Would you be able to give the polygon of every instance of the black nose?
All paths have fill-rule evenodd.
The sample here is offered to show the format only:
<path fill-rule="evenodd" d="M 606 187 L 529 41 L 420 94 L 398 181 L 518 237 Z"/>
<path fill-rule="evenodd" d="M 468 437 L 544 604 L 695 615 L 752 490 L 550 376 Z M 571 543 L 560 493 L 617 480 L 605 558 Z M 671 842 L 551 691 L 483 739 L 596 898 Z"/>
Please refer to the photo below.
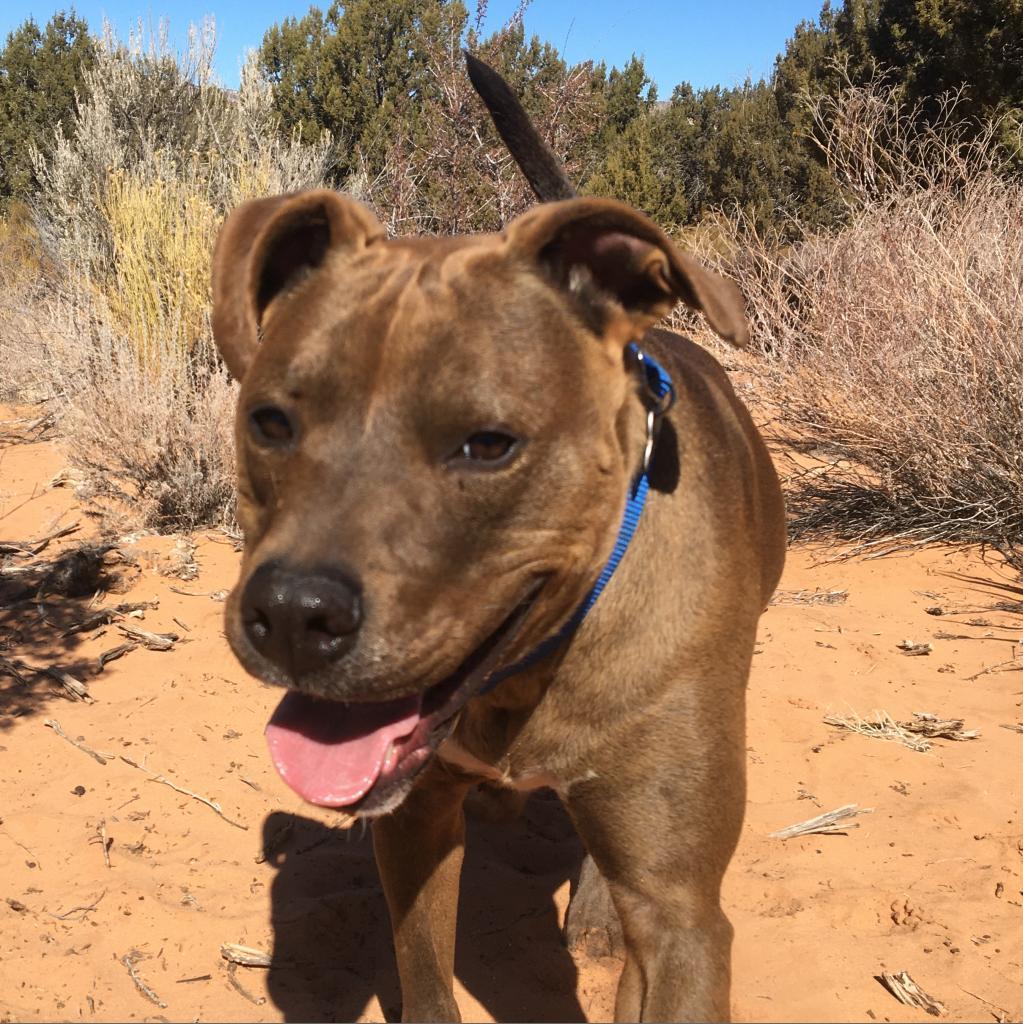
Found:
<path fill-rule="evenodd" d="M 325 667 L 345 653 L 353 644 L 362 619 L 361 589 L 357 581 L 335 570 L 296 570 L 273 562 L 260 567 L 250 578 L 242 595 L 241 611 L 247 636 L 259 652 L 295 679 L 305 676 Z"/>

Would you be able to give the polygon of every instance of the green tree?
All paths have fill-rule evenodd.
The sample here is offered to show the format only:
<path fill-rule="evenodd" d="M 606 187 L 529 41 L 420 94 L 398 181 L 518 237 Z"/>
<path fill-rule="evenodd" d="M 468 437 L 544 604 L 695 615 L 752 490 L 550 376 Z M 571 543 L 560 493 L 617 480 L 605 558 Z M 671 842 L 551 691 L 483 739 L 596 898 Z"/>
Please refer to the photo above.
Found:
<path fill-rule="evenodd" d="M 46 150 L 52 141 L 56 126 L 70 127 L 76 96 L 83 88 L 85 72 L 96 62 L 96 43 L 89 34 L 87 24 L 72 11 L 55 13 L 42 31 L 31 17 L 8 36 L 0 55 L 0 203 L 25 196 L 35 184 L 31 149 Z"/>
<path fill-rule="evenodd" d="M 275 104 L 286 130 L 297 129 L 312 140 L 325 128 L 343 142 L 341 174 L 351 173 L 362 160 L 371 172 L 379 170 L 398 121 L 411 118 L 429 93 L 432 83 L 427 60 L 438 38 L 462 38 L 469 16 L 460 0 L 351 0 L 343 4 L 335 0 L 324 14 L 314 6 L 302 19 L 288 19 L 267 31 L 259 55 L 260 64 L 275 88 Z"/>

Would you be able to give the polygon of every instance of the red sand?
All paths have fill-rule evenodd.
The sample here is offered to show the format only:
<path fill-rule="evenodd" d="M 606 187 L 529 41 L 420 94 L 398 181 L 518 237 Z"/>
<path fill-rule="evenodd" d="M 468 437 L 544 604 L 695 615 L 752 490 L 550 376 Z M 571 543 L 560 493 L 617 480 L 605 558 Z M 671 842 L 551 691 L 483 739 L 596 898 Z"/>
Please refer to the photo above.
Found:
<path fill-rule="evenodd" d="M 0 675 L 0 1017 L 4 1020 L 382 1020 L 400 1005 L 386 917 L 367 835 L 331 831 L 332 814 L 302 804 L 277 780 L 261 735 L 278 693 L 244 676 L 220 633 L 223 604 L 206 595 L 232 586 L 238 557 L 223 537 L 197 536 L 199 577 L 184 583 L 155 571 L 172 540 L 139 539 L 141 571 L 128 572 L 129 592 L 55 603 L 45 623 L 32 612 L 0 610 L 0 653 L 36 664 L 59 664 L 88 681 L 95 704 L 69 703 L 47 681 L 27 687 Z M 835 605 L 779 604 L 763 617 L 749 700 L 750 802 L 742 842 L 726 882 L 726 903 L 736 930 L 733 1000 L 737 1020 L 924 1020 L 924 1012 L 898 1004 L 874 979 L 881 971 L 906 971 L 958 1021 L 1023 1018 L 1023 734 L 999 727 L 1023 721 L 1023 674 L 1002 670 L 969 679 L 983 668 L 1012 659 L 1021 616 L 990 609 L 996 600 L 1017 600 L 1016 576 L 997 560 L 939 548 L 904 557 L 814 566 L 825 553 L 793 549 L 781 589 L 848 589 L 848 601 Z M 540 793 L 516 823 L 471 825 L 459 925 L 458 998 L 465 1020 L 609 1020 L 619 963 L 569 957 L 558 931 L 581 849 L 555 799 Z M 0 539 L 24 541 L 77 518 L 90 530 L 69 489 L 45 489 L 62 462 L 59 446 L 40 442 L 0 451 Z M 961 744 L 938 739 L 927 753 L 837 730 L 821 722 L 826 712 L 868 714 L 876 708 L 904 720 L 917 710 L 962 718 L 982 736 Z M 185 638 L 166 654 L 139 649 L 90 677 L 97 655 L 123 642 L 117 628 L 61 638 L 86 607 L 155 598 L 160 602 L 138 625 Z M 846 834 L 779 841 L 768 833 L 850 802 L 875 809 Z M 272 970 L 239 967 L 232 977 L 219 951 L 224 942 L 274 951 Z M 152 780 L 122 755 L 219 804 L 236 827 L 196 800 Z M 46 727 L 47 718 L 110 759 L 102 765 Z M 261 862 L 262 839 L 294 820 L 277 854 Z M 931 655 L 909 658 L 895 647 L 903 639 L 931 642 Z M 146 1001 L 122 960 L 133 955 L 138 977 L 165 1006 Z M 974 610 L 932 618 L 923 609 L 933 605 Z M 109 839 L 109 868 L 104 865 L 101 829 Z M 940 631 L 972 639 L 935 639 Z"/>

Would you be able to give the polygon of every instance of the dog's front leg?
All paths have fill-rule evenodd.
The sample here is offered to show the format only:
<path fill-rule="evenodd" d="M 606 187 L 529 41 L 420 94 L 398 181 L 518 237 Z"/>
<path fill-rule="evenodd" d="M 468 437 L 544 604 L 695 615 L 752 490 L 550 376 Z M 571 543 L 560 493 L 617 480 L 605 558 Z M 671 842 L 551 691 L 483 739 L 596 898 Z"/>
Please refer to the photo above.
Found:
<path fill-rule="evenodd" d="M 460 1014 L 452 993 L 458 889 L 464 848 L 464 825 L 463 802 L 468 787 L 435 768 L 429 768 L 399 809 L 373 822 L 373 834 L 375 855 L 390 913 L 402 995 L 402 1020 L 407 1021 L 460 1021 Z"/>
<path fill-rule="evenodd" d="M 738 835 L 743 807 L 742 773 L 717 765 L 719 773 L 695 773 L 674 786 L 659 777 L 589 781 L 574 785 L 567 803 L 581 835 L 606 882 L 622 925 L 627 957 L 616 998 L 615 1017 L 617 1021 L 722 1021 L 730 1019 L 730 959 L 732 928 L 720 906 L 720 884 Z"/>

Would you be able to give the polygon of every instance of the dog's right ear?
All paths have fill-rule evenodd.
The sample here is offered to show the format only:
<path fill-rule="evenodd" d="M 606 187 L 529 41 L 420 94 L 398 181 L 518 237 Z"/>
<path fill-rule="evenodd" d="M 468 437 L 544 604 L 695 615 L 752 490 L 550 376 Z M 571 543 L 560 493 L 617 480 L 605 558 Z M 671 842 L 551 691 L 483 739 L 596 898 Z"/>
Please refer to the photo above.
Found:
<path fill-rule="evenodd" d="M 385 237 L 384 228 L 363 205 L 329 190 L 319 190 L 247 202 L 232 210 L 220 231 L 213 258 L 213 331 L 216 344 L 233 377 L 243 379 L 259 344 L 263 319 L 271 302 L 318 268 L 332 251 L 357 250 Z"/>

